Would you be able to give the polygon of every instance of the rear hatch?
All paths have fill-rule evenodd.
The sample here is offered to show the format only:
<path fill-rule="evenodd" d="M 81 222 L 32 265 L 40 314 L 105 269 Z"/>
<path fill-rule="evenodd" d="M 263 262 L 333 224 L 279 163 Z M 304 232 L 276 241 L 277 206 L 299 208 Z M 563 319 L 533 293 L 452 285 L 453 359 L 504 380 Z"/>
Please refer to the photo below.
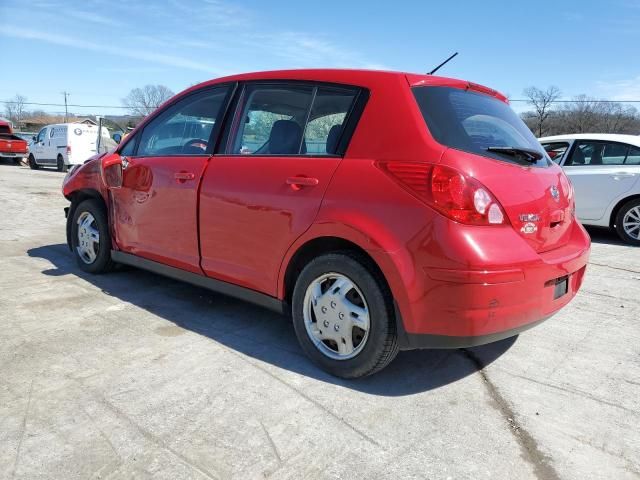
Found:
<path fill-rule="evenodd" d="M 510 107 L 497 95 L 492 95 L 490 90 L 469 83 L 469 88 L 463 89 L 445 86 L 427 86 L 413 87 L 413 92 L 430 132 L 436 141 L 448 147 L 442 158 L 441 162 L 475 178 L 488 188 L 502 206 L 512 226 L 527 243 L 539 253 L 565 245 L 569 240 L 573 215 L 573 196 L 571 188 L 561 169 L 553 163 L 531 132 Z"/>

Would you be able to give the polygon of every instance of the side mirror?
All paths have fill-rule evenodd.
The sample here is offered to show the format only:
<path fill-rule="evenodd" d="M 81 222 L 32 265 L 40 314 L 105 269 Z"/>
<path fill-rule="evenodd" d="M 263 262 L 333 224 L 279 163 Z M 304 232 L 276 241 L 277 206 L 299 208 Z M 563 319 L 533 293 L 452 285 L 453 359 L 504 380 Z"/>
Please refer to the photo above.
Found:
<path fill-rule="evenodd" d="M 119 133 L 114 133 L 112 137 L 114 141 L 118 144 L 122 141 L 122 135 Z"/>
<path fill-rule="evenodd" d="M 34 135 L 33 137 L 32 135 L 32 140 L 35 142 L 37 139 L 38 138 Z"/>
<path fill-rule="evenodd" d="M 116 153 L 106 155 L 101 162 L 103 181 L 108 188 L 121 188 L 123 181 L 123 166 L 121 157 Z"/>

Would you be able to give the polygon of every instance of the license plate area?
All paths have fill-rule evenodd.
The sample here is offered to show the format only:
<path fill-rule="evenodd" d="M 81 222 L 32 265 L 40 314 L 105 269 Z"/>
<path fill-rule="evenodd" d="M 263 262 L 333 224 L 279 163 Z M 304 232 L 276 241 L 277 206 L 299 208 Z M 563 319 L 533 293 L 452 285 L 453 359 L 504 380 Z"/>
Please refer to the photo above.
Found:
<path fill-rule="evenodd" d="M 568 293 L 568 283 L 569 277 L 566 276 L 558 278 L 554 281 L 554 300 L 559 298 L 563 296 Z"/>

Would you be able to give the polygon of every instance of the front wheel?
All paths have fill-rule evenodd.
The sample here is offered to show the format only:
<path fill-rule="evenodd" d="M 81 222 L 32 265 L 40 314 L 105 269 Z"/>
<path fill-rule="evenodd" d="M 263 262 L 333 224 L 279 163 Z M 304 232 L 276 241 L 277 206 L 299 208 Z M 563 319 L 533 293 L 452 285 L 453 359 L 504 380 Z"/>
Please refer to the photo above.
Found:
<path fill-rule="evenodd" d="M 319 366 L 333 375 L 344 378 L 355 378 L 372 374 L 382 369 L 394 359 L 398 351 L 397 335 L 391 295 L 384 281 L 366 259 L 350 252 L 338 252 L 320 256 L 311 261 L 301 272 L 294 288 L 292 304 L 293 321 L 296 335 L 305 353 Z"/>
<path fill-rule="evenodd" d="M 624 204 L 620 209 L 616 217 L 616 232 L 623 241 L 632 245 L 640 246 L 640 199 L 634 199 Z"/>
<path fill-rule="evenodd" d="M 96 200 L 91 199 L 81 202 L 75 209 L 73 218 L 71 236 L 72 249 L 78 265 L 83 271 L 96 274 L 107 272 L 113 268 L 113 262 L 111 258 L 111 240 L 107 217 L 103 207 Z"/>
<path fill-rule="evenodd" d="M 40 168 L 38 164 L 37 164 L 33 155 L 29 155 L 28 160 L 29 167 L 33 170 L 36 170 Z"/>
<path fill-rule="evenodd" d="M 69 167 L 65 164 L 64 159 L 61 155 L 58 155 L 57 160 L 57 170 L 60 172 L 67 172 L 68 168 Z"/>

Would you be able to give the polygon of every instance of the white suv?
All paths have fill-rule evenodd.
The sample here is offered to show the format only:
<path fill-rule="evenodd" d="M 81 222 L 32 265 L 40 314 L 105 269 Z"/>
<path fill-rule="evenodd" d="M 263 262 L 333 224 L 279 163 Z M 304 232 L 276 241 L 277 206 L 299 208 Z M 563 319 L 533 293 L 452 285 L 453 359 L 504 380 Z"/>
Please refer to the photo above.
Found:
<path fill-rule="evenodd" d="M 609 134 L 572 134 L 539 138 L 540 142 L 553 160 L 562 166 L 575 188 L 577 217 L 584 224 L 615 229 L 621 239 L 628 243 L 640 246 L 640 136 Z"/>

